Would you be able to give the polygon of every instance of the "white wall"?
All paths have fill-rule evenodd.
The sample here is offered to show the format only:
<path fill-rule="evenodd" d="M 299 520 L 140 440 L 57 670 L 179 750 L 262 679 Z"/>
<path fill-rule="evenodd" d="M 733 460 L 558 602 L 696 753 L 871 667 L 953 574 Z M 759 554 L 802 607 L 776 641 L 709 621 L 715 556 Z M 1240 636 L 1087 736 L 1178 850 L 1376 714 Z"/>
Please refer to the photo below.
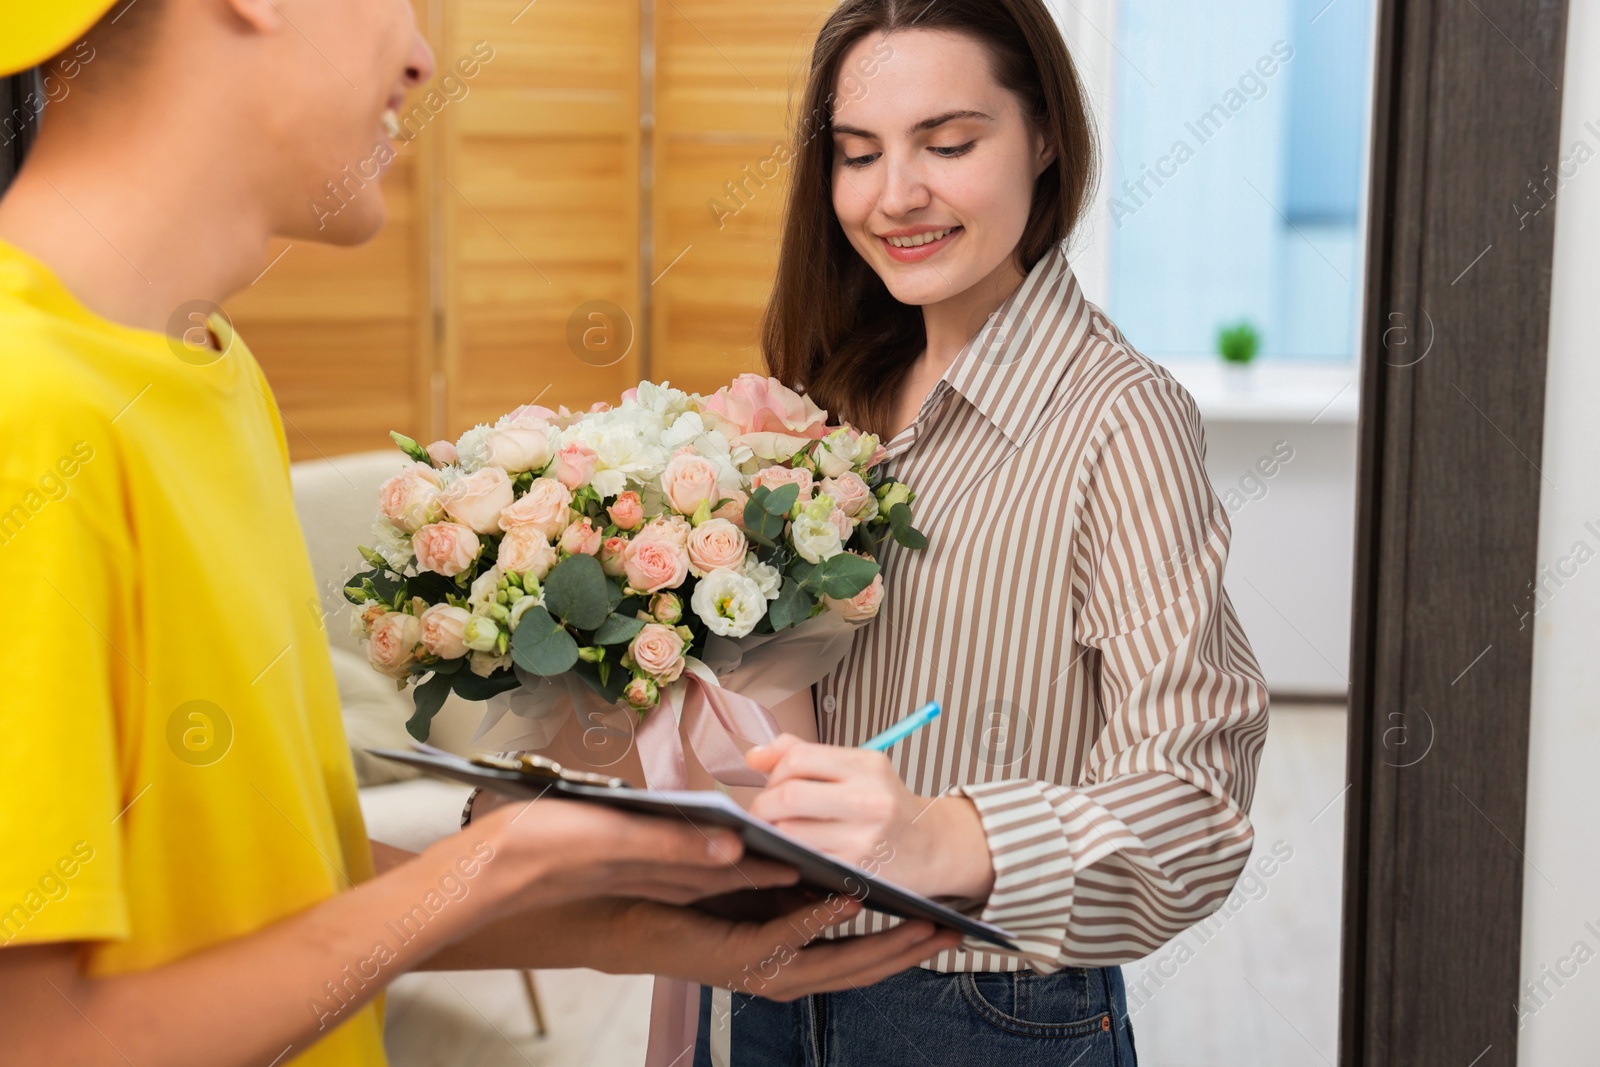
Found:
<path fill-rule="evenodd" d="M 1543 468 L 1549 483 L 1542 494 L 1539 537 L 1540 589 L 1530 604 L 1535 635 L 1523 928 L 1520 1064 L 1595 1063 L 1600 1007 L 1600 561 L 1600 362 L 1595 355 L 1595 294 L 1600 291 L 1600 82 L 1600 6 L 1581 0 L 1570 4 L 1560 156 L 1569 161 L 1556 186 L 1556 239 Z"/>

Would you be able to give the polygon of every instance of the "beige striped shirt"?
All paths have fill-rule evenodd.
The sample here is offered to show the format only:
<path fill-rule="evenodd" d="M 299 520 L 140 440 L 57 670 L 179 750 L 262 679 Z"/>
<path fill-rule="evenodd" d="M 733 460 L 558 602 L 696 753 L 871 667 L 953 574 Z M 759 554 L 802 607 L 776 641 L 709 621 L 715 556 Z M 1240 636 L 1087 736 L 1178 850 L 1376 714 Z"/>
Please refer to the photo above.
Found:
<path fill-rule="evenodd" d="M 1201 420 L 1191 398 L 1168 373 L 1133 350 L 1100 309 L 1085 299 L 1062 251 L 1048 254 L 930 392 L 913 424 L 888 443 L 889 469 L 916 490 L 915 515 L 931 546 L 919 553 L 888 545 L 882 557 L 887 593 L 879 616 L 861 631 L 843 663 L 817 687 L 822 741 L 856 746 L 927 700 L 940 700 L 945 714 L 889 752 L 899 775 L 918 794 L 960 791 L 977 804 L 997 877 L 980 917 L 1012 930 L 1034 967 L 1118 965 L 1144 956 L 1221 905 L 1242 870 L 1254 840 L 1248 813 L 1268 718 L 1266 686 L 1222 584 L 1230 536 L 1229 521 L 1204 472 Z M 1021 969 L 1031 964 L 971 942 L 927 964 L 940 971 Z M 849 931 L 881 930 L 890 920 L 868 912 Z"/>

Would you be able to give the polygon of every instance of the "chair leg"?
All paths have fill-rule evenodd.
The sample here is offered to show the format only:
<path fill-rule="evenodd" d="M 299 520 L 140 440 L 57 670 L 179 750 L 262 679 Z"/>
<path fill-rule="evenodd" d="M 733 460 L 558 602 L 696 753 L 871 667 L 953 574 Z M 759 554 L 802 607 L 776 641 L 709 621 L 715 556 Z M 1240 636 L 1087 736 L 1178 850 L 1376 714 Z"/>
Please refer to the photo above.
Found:
<path fill-rule="evenodd" d="M 536 1035 L 541 1038 L 547 1035 L 547 1028 L 535 982 L 533 970 L 525 970 L 521 972 L 534 1022 Z"/>

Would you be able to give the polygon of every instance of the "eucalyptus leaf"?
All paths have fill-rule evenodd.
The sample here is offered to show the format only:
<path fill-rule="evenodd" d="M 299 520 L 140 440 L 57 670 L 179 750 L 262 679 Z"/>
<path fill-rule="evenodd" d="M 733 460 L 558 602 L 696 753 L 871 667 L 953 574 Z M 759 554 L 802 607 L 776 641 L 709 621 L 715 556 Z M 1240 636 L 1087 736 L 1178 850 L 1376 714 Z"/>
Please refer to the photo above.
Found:
<path fill-rule="evenodd" d="M 822 562 L 818 567 L 811 584 L 823 594 L 834 599 L 849 599 L 867 588 L 880 571 L 878 563 L 848 553 L 839 553 Z"/>
<path fill-rule="evenodd" d="M 467 701 L 485 701 L 491 697 L 515 688 L 521 684 L 512 670 L 502 668 L 493 672 L 487 677 L 480 676 L 469 670 L 458 672 L 452 679 L 454 692 Z"/>
<path fill-rule="evenodd" d="M 598 560 L 586 554 L 579 554 L 562 561 L 551 570 L 544 581 L 544 606 L 550 614 L 578 630 L 592 630 L 600 626 L 612 611 L 611 588 Z"/>
<path fill-rule="evenodd" d="M 900 503 L 891 508 L 889 517 L 892 535 L 897 542 L 908 549 L 919 550 L 926 548 L 928 543 L 926 536 L 913 527 L 911 509 L 905 503 Z"/>
<path fill-rule="evenodd" d="M 596 645 L 616 645 L 628 643 L 643 629 L 645 622 L 637 618 L 613 614 L 606 619 L 594 632 L 593 640 Z"/>
<path fill-rule="evenodd" d="M 578 661 L 578 645 L 569 632 L 543 606 L 533 606 L 522 616 L 511 642 L 511 655 L 514 662 L 531 673 L 546 677 L 559 675 L 572 669 Z"/>
<path fill-rule="evenodd" d="M 451 677 L 446 674 L 435 673 L 430 679 L 417 685 L 413 694 L 415 712 L 406 724 L 407 733 L 420 742 L 426 742 L 430 734 L 432 720 L 442 706 L 451 689 Z"/>
<path fill-rule="evenodd" d="M 768 494 L 763 503 L 763 510 L 770 515 L 784 517 L 789 513 L 798 499 L 799 487 L 796 483 L 788 483 L 773 490 Z"/>
<path fill-rule="evenodd" d="M 769 615 L 773 631 L 778 632 L 793 626 L 809 618 L 810 612 L 816 601 L 810 594 L 791 578 L 785 578 L 780 594 L 769 606 Z"/>

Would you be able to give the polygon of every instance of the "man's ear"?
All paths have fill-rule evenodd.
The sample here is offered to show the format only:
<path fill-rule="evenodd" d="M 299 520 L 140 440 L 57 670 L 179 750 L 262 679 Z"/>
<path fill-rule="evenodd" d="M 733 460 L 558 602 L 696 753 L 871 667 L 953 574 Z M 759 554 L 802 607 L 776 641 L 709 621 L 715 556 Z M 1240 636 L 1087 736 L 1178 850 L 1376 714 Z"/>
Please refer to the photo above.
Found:
<path fill-rule="evenodd" d="M 273 32 L 281 27 L 284 17 L 274 0 L 221 0 L 226 8 L 253 30 L 263 33 Z"/>

